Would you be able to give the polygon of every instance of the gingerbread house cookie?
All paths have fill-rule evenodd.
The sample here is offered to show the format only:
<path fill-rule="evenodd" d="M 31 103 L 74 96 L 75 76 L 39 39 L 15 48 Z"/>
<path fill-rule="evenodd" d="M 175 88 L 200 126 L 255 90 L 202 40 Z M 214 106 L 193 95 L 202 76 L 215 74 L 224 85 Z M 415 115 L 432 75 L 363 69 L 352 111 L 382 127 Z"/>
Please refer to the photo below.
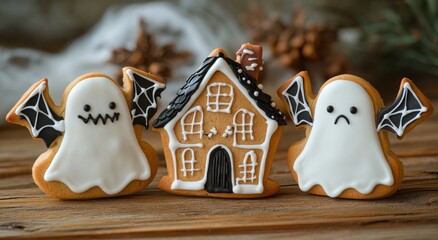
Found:
<path fill-rule="evenodd" d="M 257 82 L 262 63 L 262 47 L 245 43 L 237 53 L 237 61 L 232 60 L 220 49 L 215 49 L 194 74 L 189 77 L 184 85 L 178 92 L 176 96 L 154 122 L 154 128 L 161 132 L 168 173 L 159 181 L 159 187 L 168 192 L 186 195 L 206 196 L 230 198 L 248 198 L 265 197 L 275 194 L 279 189 L 278 184 L 268 178 L 272 163 L 285 121 L 284 116 L 276 107 L 270 96 L 262 91 L 263 86 Z"/>
<path fill-rule="evenodd" d="M 124 68 L 124 88 L 120 88 L 116 82 L 104 74 L 94 73 L 84 75 L 75 80 L 67 87 L 60 106 L 55 105 L 49 95 L 47 78 L 34 84 L 10 112 L 7 116 L 7 121 L 25 126 L 29 129 L 33 137 L 43 139 L 48 149 L 35 162 L 32 170 L 35 183 L 46 193 L 60 199 L 87 199 L 125 195 L 141 190 L 149 184 L 155 176 L 158 165 L 157 155 L 152 147 L 141 140 L 141 133 L 143 128 L 148 126 L 148 122 L 156 111 L 156 98 L 165 87 L 163 81 L 155 76 L 132 68 Z"/>
<path fill-rule="evenodd" d="M 401 83 L 397 99 L 389 106 L 385 107 L 378 92 L 367 81 L 352 75 L 342 75 L 331 78 L 321 88 L 317 96 L 313 96 L 307 72 L 301 72 L 279 88 L 278 94 L 289 107 L 289 112 L 295 125 L 306 128 L 306 138 L 290 147 L 288 153 L 289 165 L 295 180 L 302 191 L 314 194 L 340 198 L 363 199 L 373 199 L 382 198 L 392 195 L 399 187 L 403 178 L 403 164 L 391 150 L 387 134 L 392 133 L 401 138 L 409 131 L 428 117 L 432 112 L 432 104 L 409 79 L 404 78 Z"/>

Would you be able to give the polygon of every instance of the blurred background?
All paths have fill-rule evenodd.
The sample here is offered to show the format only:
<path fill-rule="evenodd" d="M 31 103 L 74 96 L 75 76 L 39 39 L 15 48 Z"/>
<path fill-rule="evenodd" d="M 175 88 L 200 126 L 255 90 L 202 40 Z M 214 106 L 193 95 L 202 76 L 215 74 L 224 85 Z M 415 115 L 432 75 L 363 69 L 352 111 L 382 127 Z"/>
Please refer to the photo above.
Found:
<path fill-rule="evenodd" d="M 131 66 L 154 73 L 164 78 L 168 84 L 160 105 L 165 107 L 189 75 L 194 72 L 214 48 L 223 48 L 232 57 L 243 42 L 264 45 L 265 69 L 261 80 L 267 92 L 277 99 L 275 91 L 282 83 L 304 69 L 309 72 L 315 92 L 325 80 L 342 73 L 356 74 L 371 82 L 381 93 L 386 102 L 395 99 L 402 77 L 409 77 L 432 99 L 438 99 L 438 1 L 429 0 L 362 1 L 358 0 L 344 1 L 312 0 L 308 1 L 193 1 L 73 0 L 63 1 L 45 0 L 13 1 L 3 0 L 0 4 L 0 124 L 4 124 L 5 115 L 32 84 L 42 78 L 48 78 L 51 96 L 58 104 L 66 86 L 77 77 L 88 72 L 102 72 L 120 81 L 121 67 Z"/>

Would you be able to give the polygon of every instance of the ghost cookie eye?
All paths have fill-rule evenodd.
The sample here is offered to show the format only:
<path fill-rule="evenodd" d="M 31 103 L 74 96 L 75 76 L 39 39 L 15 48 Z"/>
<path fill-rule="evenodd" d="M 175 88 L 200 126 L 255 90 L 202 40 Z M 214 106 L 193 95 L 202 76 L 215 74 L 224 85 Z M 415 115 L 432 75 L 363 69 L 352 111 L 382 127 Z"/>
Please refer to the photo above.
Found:
<path fill-rule="evenodd" d="M 85 104 L 83 108 L 84 111 L 89 112 L 91 110 L 91 106 L 87 104 Z"/>
<path fill-rule="evenodd" d="M 110 102 L 109 105 L 110 110 L 111 109 L 115 109 L 116 107 L 116 103 L 114 102 Z"/>
<path fill-rule="evenodd" d="M 327 107 L 327 112 L 332 113 L 334 111 L 334 107 L 330 105 Z"/>
<path fill-rule="evenodd" d="M 358 110 L 357 109 L 357 108 L 353 106 L 350 108 L 350 111 L 352 114 L 356 114 Z"/>

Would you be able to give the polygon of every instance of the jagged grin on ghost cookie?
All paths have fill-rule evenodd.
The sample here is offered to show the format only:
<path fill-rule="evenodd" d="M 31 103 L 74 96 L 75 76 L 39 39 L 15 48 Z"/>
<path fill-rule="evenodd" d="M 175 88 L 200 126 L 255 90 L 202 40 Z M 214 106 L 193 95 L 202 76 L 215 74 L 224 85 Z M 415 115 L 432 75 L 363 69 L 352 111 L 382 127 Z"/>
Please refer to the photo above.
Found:
<path fill-rule="evenodd" d="M 90 112 L 88 115 L 88 117 L 83 117 L 85 116 L 78 115 L 79 120 L 80 118 L 86 125 L 90 120 L 95 124 L 93 125 L 97 125 L 100 119 L 104 126 L 109 119 L 111 122 L 118 121 L 120 113 L 118 112 L 114 112 L 112 116 L 108 114 L 106 114 L 103 116 L 102 114 L 98 114 L 95 118 Z M 88 112 L 91 110 L 91 106 L 87 104 L 85 104 L 83 110 L 84 108 L 84 111 Z M 116 108 L 116 104 L 114 102 L 110 102 L 109 104 L 109 108 L 111 109 L 115 109 Z"/>

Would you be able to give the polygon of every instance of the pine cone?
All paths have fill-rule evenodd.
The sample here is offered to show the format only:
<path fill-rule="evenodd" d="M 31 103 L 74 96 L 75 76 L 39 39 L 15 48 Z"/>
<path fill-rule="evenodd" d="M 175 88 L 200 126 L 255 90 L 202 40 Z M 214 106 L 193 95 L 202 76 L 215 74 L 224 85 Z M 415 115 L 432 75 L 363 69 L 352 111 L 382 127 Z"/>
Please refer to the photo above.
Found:
<path fill-rule="evenodd" d="M 171 42 L 160 47 L 153 36 L 147 32 L 146 24 L 143 19 L 140 19 L 139 26 L 139 31 L 136 40 L 136 44 L 134 49 L 130 50 L 123 48 L 118 48 L 113 50 L 112 55 L 108 62 L 122 67 L 129 66 L 157 75 L 163 78 L 167 78 L 173 75 L 169 66 L 174 62 L 183 60 L 187 58 L 192 54 L 188 51 L 177 51 Z M 118 73 L 117 79 L 121 79 L 121 74 Z"/>
<path fill-rule="evenodd" d="M 277 58 L 282 65 L 296 70 L 297 71 L 306 70 L 308 66 L 315 62 L 322 63 L 324 67 L 324 75 L 327 78 L 337 75 L 345 71 L 347 65 L 346 60 L 341 54 L 335 52 L 333 45 L 337 40 L 337 35 L 338 29 L 330 28 L 323 24 L 305 24 L 305 11 L 297 11 L 289 24 L 285 23 L 280 17 L 276 16 L 268 20 L 264 11 L 258 9 L 250 14 L 251 18 L 249 18 L 248 25 L 252 31 L 251 39 L 256 43 L 268 43 L 275 58 Z"/>

